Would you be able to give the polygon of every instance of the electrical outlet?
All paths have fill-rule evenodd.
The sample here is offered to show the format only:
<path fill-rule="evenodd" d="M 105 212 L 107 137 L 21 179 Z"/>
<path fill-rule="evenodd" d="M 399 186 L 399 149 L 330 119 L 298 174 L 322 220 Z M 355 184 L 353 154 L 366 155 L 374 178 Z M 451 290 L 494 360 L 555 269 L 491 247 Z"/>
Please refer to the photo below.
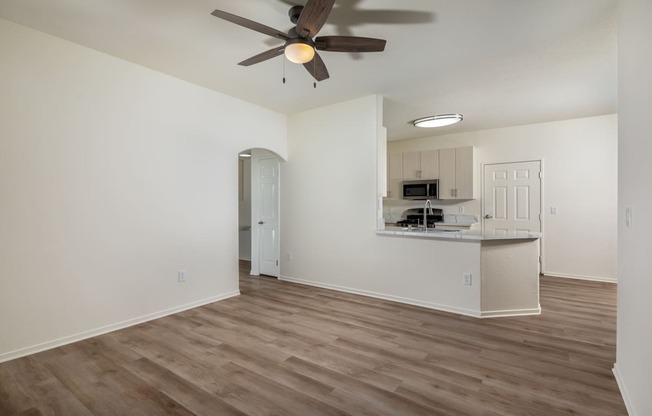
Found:
<path fill-rule="evenodd" d="M 460 214 L 461 213 L 464 213 L 465 211 L 465 207 L 463 206 L 459 206 L 458 210 Z"/>
<path fill-rule="evenodd" d="M 557 207 L 553 206 L 551 206 L 550 209 L 550 214 L 553 215 L 557 215 L 558 212 Z"/>
<path fill-rule="evenodd" d="M 186 280 L 186 270 L 179 270 L 178 275 L 178 282 L 185 282 Z"/>
<path fill-rule="evenodd" d="M 472 274 L 470 273 L 466 273 L 464 274 L 463 275 L 463 284 L 466 285 L 472 285 Z"/>
<path fill-rule="evenodd" d="M 288 261 L 292 261 L 293 257 L 293 253 L 291 252 L 287 252 L 286 255 L 286 260 Z"/>

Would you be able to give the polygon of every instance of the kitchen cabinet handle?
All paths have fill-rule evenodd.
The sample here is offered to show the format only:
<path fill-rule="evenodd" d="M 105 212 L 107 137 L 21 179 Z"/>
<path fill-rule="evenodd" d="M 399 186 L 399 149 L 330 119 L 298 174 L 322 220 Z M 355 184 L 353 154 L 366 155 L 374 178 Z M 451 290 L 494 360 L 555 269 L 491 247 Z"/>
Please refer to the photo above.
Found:
<path fill-rule="evenodd" d="M 483 217 L 486 219 L 490 219 L 494 218 L 490 215 L 488 214 Z"/>
<path fill-rule="evenodd" d="M 258 224 L 261 225 L 266 223 L 263 221 L 259 221 Z"/>

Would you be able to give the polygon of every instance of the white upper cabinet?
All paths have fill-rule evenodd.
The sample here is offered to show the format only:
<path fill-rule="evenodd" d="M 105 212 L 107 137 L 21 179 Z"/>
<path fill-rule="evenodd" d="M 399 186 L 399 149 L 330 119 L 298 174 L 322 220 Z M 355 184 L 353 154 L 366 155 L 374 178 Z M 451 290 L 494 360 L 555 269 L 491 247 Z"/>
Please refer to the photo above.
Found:
<path fill-rule="evenodd" d="M 390 199 L 402 199 L 402 193 L 401 186 L 403 179 L 403 158 L 401 153 L 390 154 L 387 155 L 388 159 L 387 164 L 388 169 L 387 178 L 387 187 L 388 185 L 387 196 Z"/>
<path fill-rule="evenodd" d="M 439 149 L 439 167 L 440 171 L 439 182 L 439 199 L 459 200 L 466 199 L 474 199 L 475 195 L 473 183 L 474 149 L 472 146 L 464 147 L 444 149 Z"/>
<path fill-rule="evenodd" d="M 440 170 L 439 183 L 439 199 L 455 199 L 456 175 L 455 156 L 456 152 L 455 148 L 439 149 L 439 166 Z"/>
<path fill-rule="evenodd" d="M 388 192 L 387 197 L 391 199 L 402 199 L 402 181 L 439 179 L 439 199 L 457 200 L 474 199 L 475 195 L 473 175 L 474 161 L 474 146 L 400 153 L 391 153 L 387 155 L 388 181 Z"/>
<path fill-rule="evenodd" d="M 470 146 L 466 147 L 456 148 L 455 162 L 456 168 L 456 199 L 474 199 L 476 196 L 474 190 L 474 180 L 473 176 L 474 160 L 474 147 Z"/>
<path fill-rule="evenodd" d="M 421 167 L 421 152 L 410 152 L 402 154 L 403 168 L 403 173 L 402 178 L 404 181 L 415 180 L 421 179 L 422 172 Z"/>
<path fill-rule="evenodd" d="M 439 150 L 429 150 L 420 152 L 421 172 L 421 179 L 439 179 L 440 172 L 439 163 Z"/>
<path fill-rule="evenodd" d="M 439 179 L 439 150 L 426 150 L 428 151 L 412 152 L 402 153 L 403 171 L 402 179 L 405 181 L 425 179 Z"/>

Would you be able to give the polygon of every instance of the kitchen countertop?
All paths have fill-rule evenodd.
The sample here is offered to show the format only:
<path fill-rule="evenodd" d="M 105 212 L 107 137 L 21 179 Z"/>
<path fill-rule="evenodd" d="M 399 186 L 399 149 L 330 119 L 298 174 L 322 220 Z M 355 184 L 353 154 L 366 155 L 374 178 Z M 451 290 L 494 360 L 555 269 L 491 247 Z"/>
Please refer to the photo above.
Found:
<path fill-rule="evenodd" d="M 403 227 L 386 227 L 386 229 L 376 231 L 377 235 L 397 236 L 419 238 L 451 239 L 479 241 L 496 240 L 531 239 L 541 238 L 541 233 L 535 232 L 524 232 L 520 231 L 507 233 L 484 232 L 480 230 L 448 230 L 428 229 L 428 231 L 411 231 L 407 228 Z"/>

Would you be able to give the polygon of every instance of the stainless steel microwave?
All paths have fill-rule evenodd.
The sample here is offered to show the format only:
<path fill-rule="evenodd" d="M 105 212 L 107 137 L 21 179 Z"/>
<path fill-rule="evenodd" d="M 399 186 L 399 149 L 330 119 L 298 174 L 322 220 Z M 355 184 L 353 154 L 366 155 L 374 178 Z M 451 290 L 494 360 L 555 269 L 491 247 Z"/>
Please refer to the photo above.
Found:
<path fill-rule="evenodd" d="M 438 180 L 420 180 L 416 181 L 406 181 L 402 183 L 402 199 L 415 200 L 438 199 Z"/>

